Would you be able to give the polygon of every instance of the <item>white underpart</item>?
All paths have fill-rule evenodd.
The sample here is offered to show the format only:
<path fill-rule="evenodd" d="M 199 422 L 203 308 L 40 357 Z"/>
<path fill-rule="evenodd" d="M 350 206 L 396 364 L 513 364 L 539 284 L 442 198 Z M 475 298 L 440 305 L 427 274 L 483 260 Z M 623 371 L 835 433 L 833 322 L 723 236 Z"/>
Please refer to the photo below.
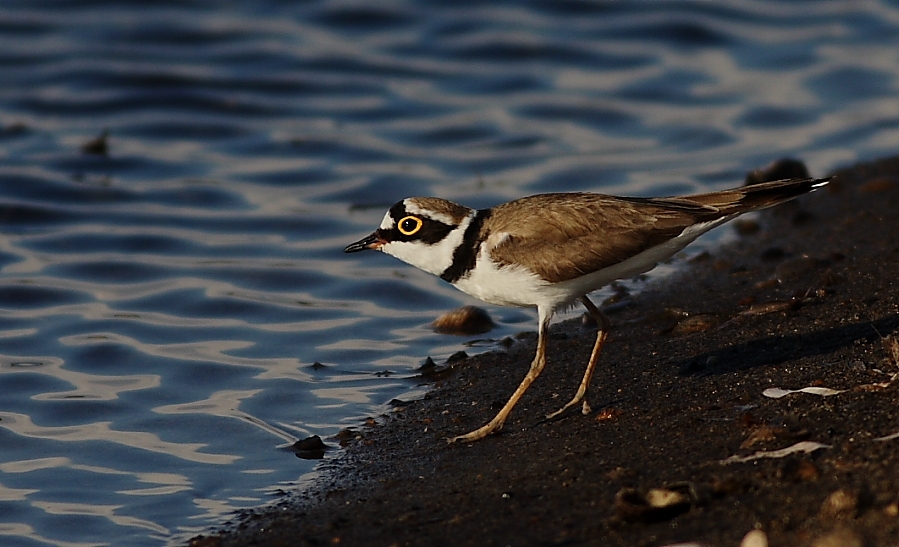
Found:
<path fill-rule="evenodd" d="M 466 293 L 490 304 L 506 306 L 529 307 L 540 304 L 540 292 L 549 284 L 538 276 L 526 268 L 515 265 L 499 268 L 488 256 L 488 246 L 483 245 L 479 254 L 476 267 L 467 275 L 459 279 L 454 286 Z"/>
<path fill-rule="evenodd" d="M 512 265 L 500 268 L 489 259 L 489 250 L 509 235 L 497 234 L 489 239 L 480 251 L 477 266 L 469 275 L 457 281 L 454 285 L 464 292 L 491 304 L 525 307 L 536 306 L 541 313 L 550 313 L 573 304 L 579 297 L 601 288 L 618 279 L 627 278 L 650 270 L 662 261 L 668 259 L 704 233 L 728 221 L 732 216 L 688 227 L 679 235 L 657 246 L 653 247 L 610 267 L 570 280 L 553 284 L 544 280 L 524 267 Z"/>
<path fill-rule="evenodd" d="M 399 241 L 386 243 L 380 246 L 380 250 L 429 273 L 439 276 L 452 265 L 454 251 L 462 242 L 465 230 L 471 222 L 475 214 L 474 210 L 470 216 L 466 217 L 461 224 L 448 233 L 444 239 L 434 244 L 428 244 L 418 241 Z M 437 220 L 437 216 L 429 212 L 421 215 Z"/>
<path fill-rule="evenodd" d="M 651 270 L 660 262 L 669 258 L 684 248 L 704 233 L 730 220 L 734 216 L 729 216 L 717 220 L 690 226 L 677 236 L 661 244 L 646 250 L 630 258 L 611 266 L 584 276 L 541 288 L 537 291 L 545 305 L 552 306 L 554 310 L 566 307 L 579 297 L 601 288 L 616 280 L 628 278 Z"/>

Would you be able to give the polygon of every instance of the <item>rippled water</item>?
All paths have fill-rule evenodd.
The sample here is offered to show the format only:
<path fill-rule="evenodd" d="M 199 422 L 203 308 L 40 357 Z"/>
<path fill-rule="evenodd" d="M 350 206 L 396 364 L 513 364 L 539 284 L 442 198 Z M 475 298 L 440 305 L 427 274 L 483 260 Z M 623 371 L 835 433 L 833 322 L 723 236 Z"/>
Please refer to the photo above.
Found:
<path fill-rule="evenodd" d="M 311 472 L 314 464 L 297 458 L 286 446 L 313 433 L 326 437 L 381 411 L 390 398 L 410 396 L 412 370 L 428 355 L 443 359 L 471 340 L 433 334 L 427 324 L 442 312 L 472 300 L 432 277 L 378 254 L 344 255 L 341 248 L 377 226 L 386 206 L 407 195 L 438 195 L 480 207 L 539 191 L 592 190 L 639 195 L 671 194 L 737 184 L 747 170 L 786 155 L 804 158 L 815 175 L 850 161 L 895 153 L 899 142 L 899 9 L 885 2 L 698 1 L 694 2 L 535 1 L 526 3 L 277 1 L 236 2 L 4 0 L 0 13 L 0 545 L 159 545 L 204 529 L 239 508 L 264 503 Z M 524 310 L 490 309 L 501 325 L 490 337 L 534 329 L 533 314 Z M 83 153 L 83 144 L 108 130 L 107 154 Z"/>

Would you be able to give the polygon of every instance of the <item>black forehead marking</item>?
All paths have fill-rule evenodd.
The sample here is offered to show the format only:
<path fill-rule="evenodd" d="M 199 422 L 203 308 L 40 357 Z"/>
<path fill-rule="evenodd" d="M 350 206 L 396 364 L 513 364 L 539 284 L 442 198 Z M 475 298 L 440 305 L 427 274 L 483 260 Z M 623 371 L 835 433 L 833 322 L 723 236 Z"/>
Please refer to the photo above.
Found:
<path fill-rule="evenodd" d="M 418 231 L 411 235 L 402 234 L 399 230 L 398 226 L 400 221 L 405 217 L 410 215 L 407 211 L 404 202 L 400 201 L 390 208 L 389 213 L 394 222 L 394 226 L 388 230 L 379 229 L 378 231 L 380 236 L 387 241 L 420 241 L 427 244 L 434 244 L 444 239 L 449 233 L 455 227 L 422 215 L 411 215 L 422 220 L 422 226 Z"/>
<path fill-rule="evenodd" d="M 389 213 L 396 223 L 407 215 L 404 202 L 400 201 L 395 204 L 390 208 Z"/>

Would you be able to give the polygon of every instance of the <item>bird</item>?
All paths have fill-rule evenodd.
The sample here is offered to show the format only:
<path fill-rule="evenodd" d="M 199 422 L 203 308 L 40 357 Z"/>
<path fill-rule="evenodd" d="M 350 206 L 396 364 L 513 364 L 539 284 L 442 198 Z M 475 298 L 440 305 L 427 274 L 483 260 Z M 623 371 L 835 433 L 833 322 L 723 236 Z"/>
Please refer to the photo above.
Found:
<path fill-rule="evenodd" d="M 482 427 L 448 441 L 476 441 L 500 430 L 516 403 L 545 368 L 547 331 L 553 314 L 581 303 L 597 324 L 597 336 L 584 375 L 572 400 L 546 418 L 555 419 L 581 404 L 584 415 L 590 412 L 586 394 L 612 323 L 586 295 L 614 281 L 643 273 L 673 256 L 704 233 L 742 214 L 778 205 L 826 185 L 830 178 L 798 178 L 759 183 L 715 192 L 673 197 L 622 197 L 586 192 L 547 193 L 528 196 L 484 209 L 474 209 L 437 197 L 407 197 L 390 207 L 376 231 L 344 248 L 345 253 L 352 253 L 370 249 L 382 251 L 424 271 L 440 277 L 462 291 L 491 305 L 537 308 L 538 334 L 536 353 L 523 380 L 494 418 Z"/>

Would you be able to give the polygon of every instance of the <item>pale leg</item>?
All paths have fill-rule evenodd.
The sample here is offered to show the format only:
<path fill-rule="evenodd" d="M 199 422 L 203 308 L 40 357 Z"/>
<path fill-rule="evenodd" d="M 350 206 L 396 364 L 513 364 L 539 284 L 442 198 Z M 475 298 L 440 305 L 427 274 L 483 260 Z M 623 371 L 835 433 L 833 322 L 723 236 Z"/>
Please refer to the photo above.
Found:
<path fill-rule="evenodd" d="M 583 414 L 589 414 L 590 408 L 586 401 L 585 397 L 601 351 L 602 346 L 607 336 L 608 331 L 611 325 L 608 319 L 586 296 L 582 296 L 581 301 L 596 322 L 598 327 L 597 338 L 593 348 L 592 353 L 582 380 L 574 398 L 559 410 L 551 414 L 547 415 L 546 419 L 553 419 L 561 415 L 569 409 L 583 402 Z"/>
<path fill-rule="evenodd" d="M 530 366 L 529 370 L 523 380 L 507 402 L 492 420 L 485 425 L 467 434 L 448 439 L 450 443 L 457 441 L 473 441 L 481 439 L 495 431 L 500 430 L 509 414 L 521 397 L 539 375 L 545 367 L 546 332 L 553 311 L 546 313 L 538 309 L 540 317 L 536 355 Z"/>

